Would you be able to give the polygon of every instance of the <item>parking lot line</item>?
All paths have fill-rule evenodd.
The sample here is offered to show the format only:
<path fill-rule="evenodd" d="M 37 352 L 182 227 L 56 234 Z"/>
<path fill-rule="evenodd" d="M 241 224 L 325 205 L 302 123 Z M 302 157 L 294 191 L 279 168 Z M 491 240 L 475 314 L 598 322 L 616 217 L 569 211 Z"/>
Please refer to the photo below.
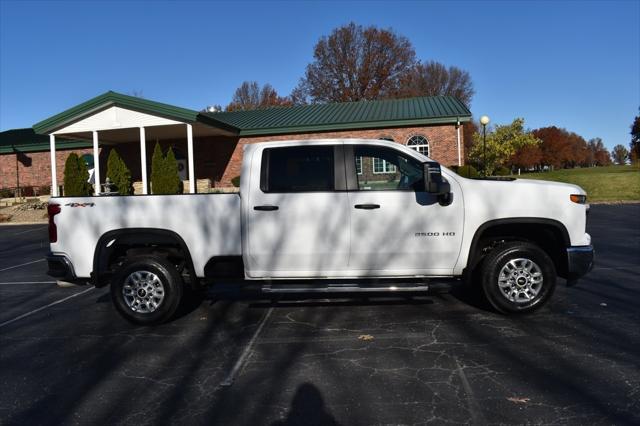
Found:
<path fill-rule="evenodd" d="M 273 306 L 267 312 L 260 323 L 256 331 L 245 348 L 241 355 L 236 362 L 229 374 L 221 384 L 224 387 L 228 387 L 232 385 L 234 381 L 236 376 L 244 364 L 244 363 L 257 339 L 268 319 L 273 311 Z"/>
<path fill-rule="evenodd" d="M 595 267 L 594 266 L 593 271 L 604 270 L 626 270 L 631 269 L 631 270 L 640 268 L 640 265 L 628 265 L 630 266 L 610 267 Z"/>
<path fill-rule="evenodd" d="M 471 424 L 478 425 L 487 424 L 486 420 L 482 414 L 482 411 L 478 403 L 474 393 L 467 378 L 463 368 L 461 366 L 457 358 L 455 358 L 457 368 L 456 370 L 463 386 L 467 398 L 467 402 L 468 408 L 472 418 Z"/>
<path fill-rule="evenodd" d="M 45 261 L 47 259 L 40 259 L 34 261 L 16 265 L 2 269 L 0 269 L 0 272 L 6 271 L 7 270 L 14 269 L 19 267 L 28 265 L 36 263 Z"/>
<path fill-rule="evenodd" d="M 0 282 L 0 285 L 15 285 L 34 284 L 49 284 L 56 283 L 56 281 L 17 281 L 13 282 Z"/>
<path fill-rule="evenodd" d="M 86 293 L 96 288 L 92 285 L 91 287 L 81 292 L 74 294 L 62 299 L 58 300 L 36 309 L 21 315 L 15 318 L 6 321 L 0 324 L 0 328 L 7 325 L 24 318 L 34 314 L 50 307 L 64 302 L 68 300 L 76 297 Z"/>

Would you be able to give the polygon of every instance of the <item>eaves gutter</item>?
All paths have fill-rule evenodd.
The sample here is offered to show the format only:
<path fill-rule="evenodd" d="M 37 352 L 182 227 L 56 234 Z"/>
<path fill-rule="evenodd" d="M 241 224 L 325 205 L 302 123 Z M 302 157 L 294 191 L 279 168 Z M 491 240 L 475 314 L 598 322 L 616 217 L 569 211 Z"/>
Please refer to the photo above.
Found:
<path fill-rule="evenodd" d="M 0 146 L 0 154 L 11 154 L 19 152 L 25 153 L 32 152 L 50 152 L 50 143 L 38 143 L 36 144 L 4 146 Z M 92 147 L 92 143 L 84 141 L 60 141 L 56 143 L 56 149 L 62 149 L 85 148 Z"/>

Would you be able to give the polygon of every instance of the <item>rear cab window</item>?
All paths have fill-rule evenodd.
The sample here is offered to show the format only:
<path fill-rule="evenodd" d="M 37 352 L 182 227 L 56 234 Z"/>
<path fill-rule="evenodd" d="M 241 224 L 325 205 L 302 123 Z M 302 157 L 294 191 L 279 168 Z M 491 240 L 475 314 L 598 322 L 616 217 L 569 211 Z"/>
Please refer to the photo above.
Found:
<path fill-rule="evenodd" d="M 313 192 L 327 192 L 336 190 L 336 186 L 340 180 L 340 173 L 336 173 L 336 158 L 335 151 L 339 148 L 341 153 L 342 146 L 332 145 L 322 145 L 320 146 L 304 146 L 269 148 L 263 150 L 261 172 L 260 187 L 263 192 L 268 193 Z"/>

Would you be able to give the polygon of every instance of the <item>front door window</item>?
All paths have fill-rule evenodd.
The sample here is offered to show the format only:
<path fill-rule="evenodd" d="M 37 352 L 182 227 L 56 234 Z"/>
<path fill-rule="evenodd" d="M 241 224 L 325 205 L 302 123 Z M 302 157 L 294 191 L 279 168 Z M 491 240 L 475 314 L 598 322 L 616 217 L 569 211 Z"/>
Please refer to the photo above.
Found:
<path fill-rule="evenodd" d="M 422 179 L 422 167 L 421 163 L 399 151 L 391 148 L 378 146 L 356 146 L 354 150 L 354 156 L 356 163 L 358 189 L 362 191 L 399 190 L 420 190 Z"/>

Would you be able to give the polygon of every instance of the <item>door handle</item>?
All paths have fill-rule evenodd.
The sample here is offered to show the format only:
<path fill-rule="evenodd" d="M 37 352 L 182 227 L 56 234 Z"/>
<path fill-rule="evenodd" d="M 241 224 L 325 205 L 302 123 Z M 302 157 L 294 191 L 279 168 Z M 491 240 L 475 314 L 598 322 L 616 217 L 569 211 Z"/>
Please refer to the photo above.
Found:
<path fill-rule="evenodd" d="M 369 210 L 376 209 L 380 208 L 380 205 L 376 204 L 357 204 L 353 207 L 357 209 L 362 209 Z"/>
<path fill-rule="evenodd" d="M 261 211 L 274 211 L 279 209 L 279 207 L 278 206 L 270 205 L 262 205 L 260 206 L 254 206 L 254 210 Z"/>

